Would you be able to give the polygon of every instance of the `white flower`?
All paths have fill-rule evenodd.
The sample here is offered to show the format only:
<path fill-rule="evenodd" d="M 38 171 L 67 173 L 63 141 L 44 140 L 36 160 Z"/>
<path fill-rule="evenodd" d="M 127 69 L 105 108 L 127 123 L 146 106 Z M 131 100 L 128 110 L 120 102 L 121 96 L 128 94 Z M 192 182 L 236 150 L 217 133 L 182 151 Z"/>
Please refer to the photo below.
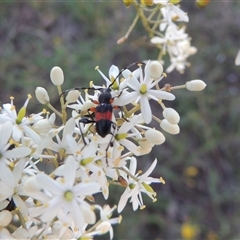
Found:
<path fill-rule="evenodd" d="M 12 137 L 15 141 L 19 142 L 23 137 L 24 135 L 29 137 L 33 139 L 35 142 L 39 142 L 40 138 L 38 134 L 30 127 L 30 125 L 42 119 L 41 115 L 43 112 L 37 114 L 33 114 L 29 116 L 26 116 L 26 110 L 28 103 L 31 98 L 31 95 L 28 95 L 28 97 L 22 108 L 21 108 L 17 114 L 15 107 L 13 103 L 13 97 L 9 98 L 11 99 L 11 103 L 3 104 L 3 109 L 0 115 L 0 123 L 4 123 L 4 122 L 8 121 L 12 122 L 13 126 L 12 133 Z"/>
<path fill-rule="evenodd" d="M 138 71 L 136 71 L 132 73 L 128 70 L 123 72 L 124 77 L 125 75 L 126 81 L 128 86 L 134 90 L 134 91 L 129 93 L 124 97 L 122 97 L 120 101 L 119 99 L 119 104 L 123 104 L 124 105 L 127 103 L 133 102 L 137 103 L 140 102 L 142 117 L 146 124 L 150 123 L 152 119 L 152 113 L 151 108 L 149 103 L 149 99 L 154 99 L 152 100 L 159 101 L 160 99 L 167 100 L 174 100 L 175 96 L 171 93 L 160 90 L 153 90 L 152 88 L 156 86 L 160 81 L 163 77 L 153 81 L 153 78 L 150 77 L 150 72 L 149 70 L 150 66 L 149 62 L 148 62 L 145 67 L 144 71 L 145 75 L 143 77 L 143 70 L 141 66 L 140 65 Z M 139 77 L 140 81 L 138 81 L 137 77 Z"/>
<path fill-rule="evenodd" d="M 14 167 L 15 168 L 11 171 L 9 167 L 1 168 L 0 169 L 0 187 L 1 191 L 0 196 L 0 201 L 2 201 L 6 199 L 10 199 L 12 198 L 15 204 L 19 209 L 19 210 L 25 218 L 28 214 L 28 210 L 26 204 L 19 195 L 23 195 L 22 187 L 24 187 L 19 183 L 21 183 L 22 173 L 24 169 L 26 163 L 26 159 L 22 158 L 21 158 Z"/>
<path fill-rule="evenodd" d="M 140 175 L 136 172 L 137 162 L 136 160 L 133 156 L 130 162 L 129 171 L 134 177 L 133 179 L 131 176 L 126 176 L 125 171 L 122 173 L 121 171 L 121 176 L 128 182 L 128 186 L 126 188 L 119 201 L 118 208 L 118 212 L 121 212 L 124 208 L 126 204 L 128 199 L 130 198 L 130 202 L 132 202 L 132 206 L 134 211 L 139 207 L 144 209 L 143 201 L 141 193 L 143 192 L 149 196 L 154 201 L 156 201 L 156 197 L 155 199 L 156 194 L 150 186 L 151 183 L 156 182 L 160 183 L 161 181 L 160 179 L 149 177 L 149 176 L 152 172 L 156 166 L 157 162 L 156 158 L 149 168 L 144 174 Z"/>
<path fill-rule="evenodd" d="M 64 217 L 70 216 L 72 219 L 76 227 L 80 228 L 87 223 L 95 223 L 95 215 L 90 206 L 84 199 L 86 196 L 91 195 L 100 191 L 100 187 L 98 183 L 81 183 L 75 184 L 75 180 L 77 163 L 72 156 L 69 156 L 66 161 L 64 165 L 64 175 L 62 180 L 58 178 L 54 180 L 45 174 L 40 174 L 36 176 L 37 180 L 42 188 L 46 194 L 46 199 L 43 198 L 40 191 L 38 196 L 37 193 L 34 193 L 34 197 L 38 199 L 43 201 L 43 205 L 31 213 L 34 216 L 40 215 L 42 221 L 46 222 L 50 222 L 54 217 L 59 216 L 60 213 L 66 216 Z"/>
<path fill-rule="evenodd" d="M 11 144 L 9 141 L 13 130 L 13 126 L 11 122 L 6 122 L 0 126 L 0 169 L 2 169 L 3 172 L 6 167 L 7 167 L 6 163 L 7 163 L 13 159 L 19 158 L 27 156 L 31 153 L 31 149 L 27 147 L 16 147 L 12 149 L 10 148 Z M 1 179 L 1 175 L 0 177 Z"/>

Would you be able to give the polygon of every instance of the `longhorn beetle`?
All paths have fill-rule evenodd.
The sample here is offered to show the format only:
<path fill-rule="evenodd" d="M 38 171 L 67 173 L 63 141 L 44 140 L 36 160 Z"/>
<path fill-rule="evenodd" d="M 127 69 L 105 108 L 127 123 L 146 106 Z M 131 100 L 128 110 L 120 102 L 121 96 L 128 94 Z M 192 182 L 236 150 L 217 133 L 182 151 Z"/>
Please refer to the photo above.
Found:
<path fill-rule="evenodd" d="M 92 102 L 98 105 L 94 108 L 93 108 L 88 109 L 95 113 L 95 119 L 89 114 L 90 119 L 85 117 L 81 118 L 79 122 L 86 124 L 91 123 L 95 123 L 96 128 L 96 132 L 103 138 L 107 136 L 105 135 L 111 134 L 111 126 L 115 127 L 116 125 L 112 120 L 112 113 L 114 108 L 122 108 L 119 106 L 112 106 L 112 103 L 114 99 L 111 94 L 111 88 L 123 71 L 134 65 L 139 64 L 143 64 L 139 62 L 135 62 L 120 71 L 119 73 L 114 79 L 110 85 L 106 88 L 92 88 L 78 87 L 68 90 L 64 91 L 60 96 L 61 98 L 62 94 L 63 94 L 72 90 L 81 90 L 88 89 L 99 90 L 101 91 L 98 97 L 98 101 L 94 100 Z M 106 156 L 108 150 L 111 145 L 112 140 L 113 136 L 112 137 L 106 149 Z M 80 129 L 84 144 L 86 145 L 81 128 L 80 126 Z M 118 97 L 122 94 L 122 90 L 118 96 Z"/>

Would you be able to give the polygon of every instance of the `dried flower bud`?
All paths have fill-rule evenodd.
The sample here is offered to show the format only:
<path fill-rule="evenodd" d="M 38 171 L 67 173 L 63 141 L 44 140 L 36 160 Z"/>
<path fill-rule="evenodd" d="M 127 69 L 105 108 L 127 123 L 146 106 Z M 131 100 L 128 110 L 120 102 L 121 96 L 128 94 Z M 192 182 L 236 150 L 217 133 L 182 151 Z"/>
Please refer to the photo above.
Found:
<path fill-rule="evenodd" d="M 180 120 L 180 117 L 178 113 L 172 108 L 165 108 L 163 111 L 163 115 L 165 119 L 167 119 L 168 122 L 172 124 L 178 124 Z"/>
<path fill-rule="evenodd" d="M 157 79 L 160 78 L 163 72 L 163 68 L 161 64 L 160 65 L 159 61 L 154 61 L 150 62 L 149 70 L 150 74 L 150 75 L 153 79 Z"/>
<path fill-rule="evenodd" d="M 41 87 L 37 87 L 35 91 L 35 95 L 38 101 L 42 104 L 48 104 L 50 101 L 49 95 L 48 94 L 46 90 L 47 89 L 45 89 Z"/>
<path fill-rule="evenodd" d="M 3 227 L 7 226 L 11 221 L 12 220 L 12 216 L 11 212 L 10 212 L 7 210 L 2 210 L 0 213 L 0 226 Z"/>
<path fill-rule="evenodd" d="M 127 187 L 128 186 L 128 182 L 121 176 L 119 176 L 118 179 L 118 181 L 122 186 Z"/>
<path fill-rule="evenodd" d="M 53 84 L 57 86 L 59 86 L 63 84 L 64 80 L 64 75 L 62 69 L 60 67 L 56 66 L 57 67 L 53 67 L 50 73 L 50 77 Z"/>
<path fill-rule="evenodd" d="M 201 80 L 193 80 L 186 82 L 186 89 L 188 89 L 190 91 L 202 91 L 206 86 L 205 82 L 204 82 Z"/>
<path fill-rule="evenodd" d="M 160 145 L 161 144 L 165 141 L 165 137 L 161 132 L 154 129 L 150 129 L 146 131 L 145 134 L 146 139 L 150 142 L 156 145 Z"/>
<path fill-rule="evenodd" d="M 169 123 L 166 119 L 163 119 L 160 124 L 161 128 L 165 131 L 169 133 L 174 135 L 179 133 L 180 131 L 180 129 L 178 125 L 177 124 L 173 124 Z"/>

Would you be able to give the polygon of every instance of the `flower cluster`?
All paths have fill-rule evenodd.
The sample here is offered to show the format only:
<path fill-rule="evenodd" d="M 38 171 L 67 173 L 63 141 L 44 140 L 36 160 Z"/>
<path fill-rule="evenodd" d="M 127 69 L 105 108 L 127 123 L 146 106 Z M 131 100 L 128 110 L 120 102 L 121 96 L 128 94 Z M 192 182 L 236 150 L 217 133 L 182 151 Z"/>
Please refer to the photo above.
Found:
<path fill-rule="evenodd" d="M 154 146 L 162 144 L 165 140 L 164 133 L 148 125 L 152 121 L 156 121 L 162 130 L 171 134 L 178 134 L 180 115 L 173 109 L 164 105 L 163 100 L 173 101 L 175 97 L 171 91 L 178 89 L 185 88 L 191 91 L 201 91 L 206 85 L 202 80 L 191 80 L 180 86 L 162 85 L 161 81 L 166 75 L 161 64 L 157 61 L 150 61 L 146 64 L 131 64 L 137 68 L 132 72 L 127 68 L 121 71 L 115 66 L 111 66 L 108 78 L 97 68 L 105 82 L 105 87 L 95 85 L 91 82 L 89 88 L 85 88 L 85 96 L 80 95 L 79 88 L 62 92 L 61 86 L 64 81 L 64 76 L 60 67 L 53 67 L 50 76 L 53 84 L 57 87 L 60 97 L 61 111 L 56 110 L 51 104 L 47 90 L 37 86 L 35 94 L 39 102 L 47 106 L 53 113 L 44 110 L 38 113 L 26 115 L 28 103 L 32 96 L 29 95 L 23 107 L 17 112 L 14 103 L 14 98 L 10 97 L 10 103 L 3 104 L 0 115 L 0 239 L 86 239 L 109 232 L 111 240 L 113 236 L 113 230 L 112 225 L 120 222 L 122 217 L 112 217 L 115 208 L 120 213 L 129 201 L 132 205 L 133 210 L 145 208 L 142 195 L 146 195 L 156 202 L 156 193 L 151 185 L 153 183 L 165 183 L 162 178 L 155 178 L 150 176 L 157 164 L 156 158 L 145 173 L 137 169 L 137 157 L 148 154 Z M 109 184 L 114 184 L 123 190 L 117 206 L 111 207 L 107 205 L 103 207 L 95 203 L 94 195 L 100 193 L 107 201 L 109 194 Z M 156 116 L 150 105 L 151 100 L 156 101 L 162 110 L 160 116 Z M 43 170 L 42 162 L 46 160 L 52 162 L 52 168 Z M 58 127 L 56 117 L 61 118 L 62 124 Z"/>
<path fill-rule="evenodd" d="M 166 54 L 168 54 L 170 59 L 170 64 L 166 71 L 166 72 L 170 72 L 176 69 L 178 72 L 183 73 L 186 67 L 189 66 L 189 62 L 187 62 L 187 58 L 197 52 L 196 47 L 191 46 L 191 39 L 185 31 L 186 27 L 182 23 L 188 22 L 189 20 L 187 13 L 182 10 L 178 4 L 181 0 L 142 0 L 140 1 L 134 0 L 130 1 L 124 1 L 125 5 L 128 6 L 131 4 L 136 7 L 137 15 L 125 36 L 119 39 L 118 43 L 124 42 L 128 37 L 130 33 L 133 29 L 138 19 L 140 18 L 142 22 L 144 27 L 148 33 L 150 38 L 150 42 L 157 47 L 160 51 L 157 60 L 164 64 L 163 57 Z M 178 23 L 181 23 L 181 27 L 180 26 Z"/>

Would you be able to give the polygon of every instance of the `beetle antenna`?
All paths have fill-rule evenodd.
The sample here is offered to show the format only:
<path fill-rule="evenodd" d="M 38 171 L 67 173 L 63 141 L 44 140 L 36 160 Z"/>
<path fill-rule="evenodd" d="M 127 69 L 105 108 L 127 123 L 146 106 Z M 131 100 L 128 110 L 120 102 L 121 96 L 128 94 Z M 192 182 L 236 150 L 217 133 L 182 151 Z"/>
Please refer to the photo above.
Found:
<path fill-rule="evenodd" d="M 113 86 L 117 79 L 122 73 L 124 71 L 129 68 L 133 66 L 141 64 L 140 65 L 146 64 L 142 62 L 135 62 L 131 64 L 121 70 L 110 85 L 107 87 L 110 88 Z"/>

